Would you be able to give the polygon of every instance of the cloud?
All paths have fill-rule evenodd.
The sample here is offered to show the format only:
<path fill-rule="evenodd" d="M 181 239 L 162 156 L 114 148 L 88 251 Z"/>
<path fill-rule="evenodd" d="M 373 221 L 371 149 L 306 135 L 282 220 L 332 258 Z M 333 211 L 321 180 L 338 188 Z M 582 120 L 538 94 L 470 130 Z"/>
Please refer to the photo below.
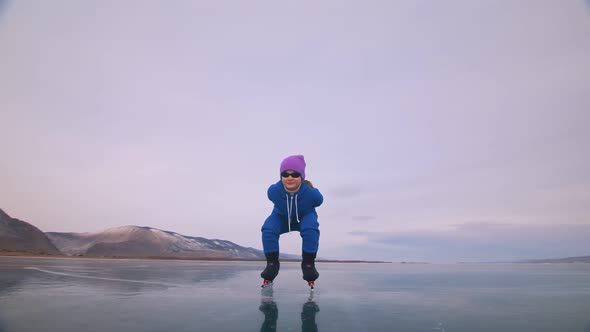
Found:
<path fill-rule="evenodd" d="M 477 232 L 482 231 L 497 230 L 505 228 L 511 225 L 507 223 L 493 222 L 488 222 L 484 221 L 482 222 L 476 222 L 466 223 L 451 225 L 451 227 L 455 228 L 461 231 L 472 231 Z"/>
<path fill-rule="evenodd" d="M 357 196 L 361 194 L 362 192 L 362 187 L 359 185 L 344 185 L 329 189 L 330 195 L 335 198 L 349 198 Z"/>
<path fill-rule="evenodd" d="M 371 231 L 353 231 L 348 234 L 355 237 L 363 237 L 367 240 L 365 245 L 374 249 L 382 248 L 388 251 L 390 259 L 397 260 L 456 261 L 511 261 L 523 259 L 542 258 L 553 258 L 586 255 L 590 254 L 590 225 L 581 224 L 535 225 L 522 225 L 493 222 L 479 222 L 455 225 L 443 230 L 375 232 Z"/>
<path fill-rule="evenodd" d="M 375 216 L 363 215 L 359 216 L 354 216 L 353 215 L 352 220 L 357 221 L 368 221 L 375 220 L 376 218 Z"/>

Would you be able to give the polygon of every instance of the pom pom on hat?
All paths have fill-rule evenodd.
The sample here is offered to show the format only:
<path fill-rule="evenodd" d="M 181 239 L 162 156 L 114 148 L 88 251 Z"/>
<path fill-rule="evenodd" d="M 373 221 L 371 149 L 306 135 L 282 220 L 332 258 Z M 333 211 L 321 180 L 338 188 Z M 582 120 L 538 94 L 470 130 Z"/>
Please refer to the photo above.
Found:
<path fill-rule="evenodd" d="M 300 173 L 303 180 L 305 180 L 305 168 L 306 164 L 303 155 L 293 155 L 286 158 L 281 162 L 280 169 L 280 173 L 285 172 L 283 171 L 291 170 Z"/>

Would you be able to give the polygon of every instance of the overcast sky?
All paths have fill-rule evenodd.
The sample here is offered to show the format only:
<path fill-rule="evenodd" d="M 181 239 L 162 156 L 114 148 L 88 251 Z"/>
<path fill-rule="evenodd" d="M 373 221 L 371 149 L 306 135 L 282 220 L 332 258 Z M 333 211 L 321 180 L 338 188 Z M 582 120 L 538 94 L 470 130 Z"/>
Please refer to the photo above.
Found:
<path fill-rule="evenodd" d="M 32 223 L 43 231 L 93 232 L 124 225 L 149 226 L 186 235 L 218 238 L 261 249 L 260 227 L 272 208 L 265 189 L 279 179 L 279 161 L 291 154 L 305 154 L 308 177 L 326 198 L 318 210 L 321 234 L 319 257 L 347 259 L 415 260 L 437 262 L 505 260 L 590 255 L 590 2 L 573 0 L 472 1 L 111 1 L 0 1 L 0 208 L 13 217 Z M 281 251 L 299 254 L 301 242 L 298 232 L 281 237 Z"/>

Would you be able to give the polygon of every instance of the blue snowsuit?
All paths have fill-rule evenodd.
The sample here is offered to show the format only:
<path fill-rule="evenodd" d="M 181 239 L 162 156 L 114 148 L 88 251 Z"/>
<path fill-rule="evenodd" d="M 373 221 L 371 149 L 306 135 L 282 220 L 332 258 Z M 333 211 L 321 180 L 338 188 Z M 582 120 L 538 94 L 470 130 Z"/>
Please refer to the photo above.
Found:
<path fill-rule="evenodd" d="M 319 238 L 319 228 L 318 217 L 315 208 L 321 205 L 323 201 L 323 197 L 318 189 L 310 187 L 303 181 L 300 188 L 296 193 L 290 193 L 286 191 L 281 180 L 270 186 L 267 192 L 268 198 L 275 204 L 271 214 L 264 223 L 261 230 L 264 253 L 270 253 L 279 252 L 279 235 L 295 230 L 299 231 L 302 238 L 302 251 L 312 254 L 318 252 Z"/>

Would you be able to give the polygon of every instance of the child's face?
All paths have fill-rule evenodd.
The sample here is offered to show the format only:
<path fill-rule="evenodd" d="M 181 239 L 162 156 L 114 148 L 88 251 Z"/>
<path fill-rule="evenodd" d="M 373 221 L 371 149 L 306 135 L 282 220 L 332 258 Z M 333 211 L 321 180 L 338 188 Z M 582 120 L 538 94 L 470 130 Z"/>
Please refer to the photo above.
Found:
<path fill-rule="evenodd" d="M 295 191 L 300 187 L 302 180 L 300 173 L 295 172 L 290 170 L 288 170 L 280 174 L 282 175 L 281 176 L 282 182 L 287 191 Z"/>

